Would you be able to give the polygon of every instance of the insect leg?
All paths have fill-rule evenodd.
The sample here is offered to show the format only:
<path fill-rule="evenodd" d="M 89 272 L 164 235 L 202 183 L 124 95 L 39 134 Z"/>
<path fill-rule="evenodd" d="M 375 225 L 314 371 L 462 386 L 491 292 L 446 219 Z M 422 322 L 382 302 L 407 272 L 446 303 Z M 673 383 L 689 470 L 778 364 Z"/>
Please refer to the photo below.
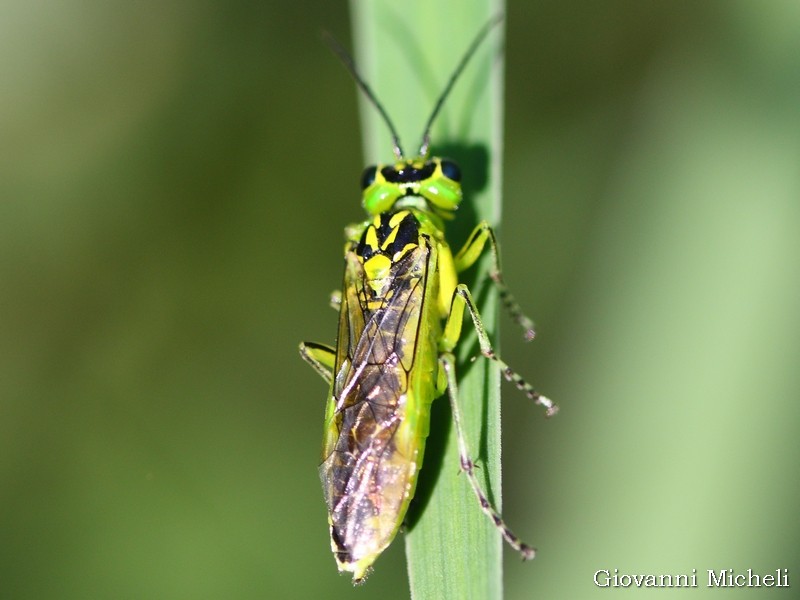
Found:
<path fill-rule="evenodd" d="M 522 556 L 523 560 L 529 560 L 534 558 L 536 553 L 535 549 L 521 541 L 505 523 L 501 516 L 488 499 L 474 473 L 475 465 L 469 454 L 461 420 L 460 409 L 458 403 L 458 392 L 455 374 L 455 360 L 452 353 L 448 352 L 440 355 L 440 365 L 446 374 L 448 394 L 452 409 L 452 414 L 458 441 L 461 469 L 465 474 L 480 504 L 482 510 L 492 521 L 508 544 Z"/>
<path fill-rule="evenodd" d="M 475 228 L 464 245 L 454 258 L 456 270 L 460 273 L 473 265 L 482 253 L 488 240 L 493 262 L 490 276 L 497 287 L 503 304 L 514 322 L 525 330 L 525 339 L 531 341 L 535 336 L 534 322 L 523 313 L 522 309 L 510 292 L 502 277 L 498 244 L 493 230 L 487 221 L 482 221 Z"/>
<path fill-rule="evenodd" d="M 335 349 L 326 345 L 313 342 L 301 342 L 299 349 L 302 358 L 330 385 L 333 378 L 333 371 L 335 363 Z"/>
<path fill-rule="evenodd" d="M 459 284 L 455 289 L 451 303 L 450 310 L 440 342 L 440 352 L 452 352 L 460 336 L 465 308 L 469 311 L 477 333 L 482 355 L 496 362 L 502 370 L 504 377 L 511 382 L 530 399 L 545 408 L 548 417 L 558 413 L 558 407 L 548 398 L 540 394 L 519 375 L 515 372 L 495 353 L 468 288 L 465 284 Z"/>

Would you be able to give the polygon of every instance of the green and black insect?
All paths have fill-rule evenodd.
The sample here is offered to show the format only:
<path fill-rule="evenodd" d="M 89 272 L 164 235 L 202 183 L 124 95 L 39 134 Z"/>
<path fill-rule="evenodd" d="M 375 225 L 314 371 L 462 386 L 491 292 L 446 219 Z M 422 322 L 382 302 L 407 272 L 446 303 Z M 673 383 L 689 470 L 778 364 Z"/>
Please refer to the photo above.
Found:
<path fill-rule="evenodd" d="M 405 159 L 394 125 L 345 52 L 335 47 L 360 87 L 381 114 L 393 136 L 395 162 L 366 168 L 362 178 L 362 202 L 370 218 L 346 229 L 345 269 L 341 294 L 335 294 L 333 303 L 340 310 L 336 347 L 307 342 L 300 345 L 301 355 L 330 385 L 324 423 L 322 459 L 319 470 L 329 517 L 332 549 L 340 571 L 352 572 L 355 584 L 362 581 L 376 559 L 394 539 L 414 495 L 429 430 L 431 402 L 448 391 L 460 454 L 460 465 L 482 508 L 508 543 L 527 560 L 536 553 L 508 528 L 478 483 L 462 429 L 453 351 L 459 340 L 466 310 L 476 330 L 482 354 L 500 365 L 505 377 L 553 416 L 558 407 L 537 392 L 495 354 L 467 285 L 459 282 L 459 274 L 473 265 L 488 245 L 494 262 L 491 277 L 512 317 L 532 340 L 533 326 L 508 291 L 500 273 L 498 247 L 492 228 L 484 221 L 476 227 L 461 250 L 453 254 L 445 236 L 445 221 L 452 219 L 462 199 L 461 172 L 452 160 L 429 156 L 430 127 L 452 87 L 469 60 L 498 19 L 493 19 L 479 32 L 454 71 L 427 122 L 417 157 Z"/>

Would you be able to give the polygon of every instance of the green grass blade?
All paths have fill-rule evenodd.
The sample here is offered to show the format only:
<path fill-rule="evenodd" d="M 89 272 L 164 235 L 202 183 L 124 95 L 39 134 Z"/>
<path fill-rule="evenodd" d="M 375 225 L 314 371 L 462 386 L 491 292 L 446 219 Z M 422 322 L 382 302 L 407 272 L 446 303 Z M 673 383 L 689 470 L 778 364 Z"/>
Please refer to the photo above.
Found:
<path fill-rule="evenodd" d="M 411 1 L 402 2 L 352 0 L 356 63 L 397 126 L 406 157 L 417 154 L 426 120 L 449 77 L 474 36 L 489 19 L 504 12 L 503 0 Z M 480 508 L 465 477 L 460 476 L 457 446 L 448 403 L 443 397 L 434 403 L 433 421 L 417 495 L 408 516 L 409 526 L 405 539 L 412 598 L 419 600 L 435 598 L 486 599 L 502 598 L 502 540 Z M 448 229 L 448 237 L 457 247 L 480 218 L 499 225 L 502 140 L 503 65 L 502 61 L 503 23 L 495 28 L 467 66 L 432 130 L 432 151 L 458 160 L 464 174 L 465 201 L 455 221 Z M 476 338 L 467 320 L 459 350 L 460 399 L 470 451 L 481 467 L 478 474 L 496 507 L 501 506 L 499 372 L 486 360 L 470 361 L 478 352 Z M 393 161 L 391 138 L 376 109 L 360 98 L 366 163 Z M 483 261 L 468 279 L 491 337 L 496 341 L 496 297 L 486 278 L 487 261 Z"/>

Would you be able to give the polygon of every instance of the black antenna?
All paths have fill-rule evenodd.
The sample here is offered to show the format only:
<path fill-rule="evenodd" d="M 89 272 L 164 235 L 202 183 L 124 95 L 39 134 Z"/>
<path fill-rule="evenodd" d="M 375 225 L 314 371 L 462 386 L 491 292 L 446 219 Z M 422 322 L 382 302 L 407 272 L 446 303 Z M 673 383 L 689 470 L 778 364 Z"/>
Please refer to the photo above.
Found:
<path fill-rule="evenodd" d="M 398 161 L 403 160 L 404 157 L 397 132 L 394 125 L 383 106 L 378 100 L 368 85 L 361 76 L 356 67 L 354 60 L 350 55 L 334 37 L 327 32 L 323 32 L 323 37 L 326 42 L 348 70 L 357 83 L 358 87 L 362 90 L 369 100 L 377 109 L 389 128 L 392 137 L 393 151 Z"/>
<path fill-rule="evenodd" d="M 504 18 L 503 14 L 498 14 L 487 22 L 475 37 L 452 74 L 442 93 L 438 99 L 431 114 L 426 123 L 419 152 L 420 157 L 426 157 L 428 153 L 430 144 L 430 131 L 433 123 L 441 109 L 446 99 L 463 70 L 477 49 L 494 26 L 500 23 Z"/>

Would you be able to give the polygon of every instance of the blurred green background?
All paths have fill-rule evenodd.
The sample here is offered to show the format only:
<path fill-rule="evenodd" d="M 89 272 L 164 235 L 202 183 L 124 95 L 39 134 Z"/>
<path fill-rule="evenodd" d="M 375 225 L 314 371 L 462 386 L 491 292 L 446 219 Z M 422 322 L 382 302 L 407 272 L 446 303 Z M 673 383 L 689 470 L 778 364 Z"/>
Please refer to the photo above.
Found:
<path fill-rule="evenodd" d="M 357 186 L 362 167 L 355 86 L 320 39 L 325 28 L 349 45 L 349 18 L 343 2 L 65 2 L 5 2 L 0 5 L 0 494 L 0 597 L 4 599 L 148 598 L 407 598 L 402 543 L 392 545 L 365 586 L 354 591 L 331 557 L 317 469 L 326 386 L 296 355 L 299 340 L 333 341 L 336 317 L 326 297 L 341 281 L 342 226 L 361 217 Z M 538 324 L 539 339 L 526 346 L 505 317 L 504 357 L 563 408 L 550 423 L 509 387 L 504 404 L 504 512 L 515 529 L 541 551 L 535 562 L 523 565 L 507 552 L 507 598 L 584 598 L 625 592 L 596 589 L 591 578 L 598 569 L 653 574 L 698 572 L 698 590 L 637 590 L 636 597 L 705 596 L 706 569 L 790 570 L 795 591 L 761 588 L 731 592 L 737 597 L 795 597 L 800 581 L 800 401 L 800 23 L 800 3 L 793 1 L 508 2 L 505 221 L 500 233 L 507 281 Z"/>

